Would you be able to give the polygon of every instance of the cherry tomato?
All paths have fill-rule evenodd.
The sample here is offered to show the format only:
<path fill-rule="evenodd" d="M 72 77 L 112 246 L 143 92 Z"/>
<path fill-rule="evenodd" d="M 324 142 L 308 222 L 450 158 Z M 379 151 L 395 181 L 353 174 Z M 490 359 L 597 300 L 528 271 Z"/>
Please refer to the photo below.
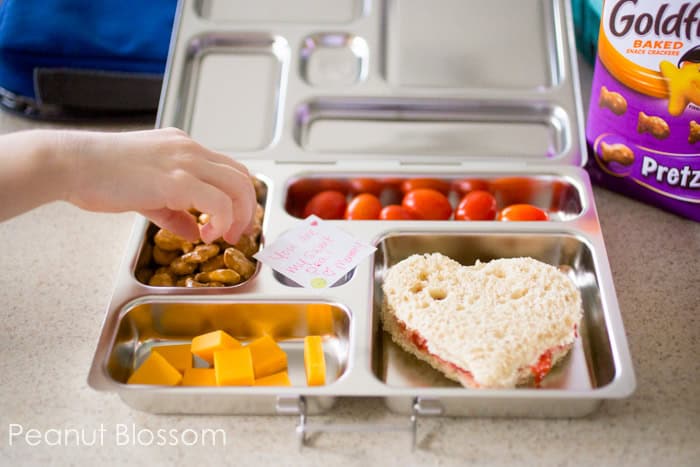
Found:
<path fill-rule="evenodd" d="M 314 179 L 301 179 L 290 185 L 288 189 L 287 196 L 288 201 L 297 202 L 302 199 L 304 203 L 320 190 L 318 180 Z"/>
<path fill-rule="evenodd" d="M 318 193 L 311 198 L 304 208 L 304 217 L 314 214 L 323 219 L 342 219 L 347 206 L 346 197 L 343 193 L 336 191 L 331 191 L 327 190 Z"/>
<path fill-rule="evenodd" d="M 369 193 L 363 193 L 354 197 L 347 206 L 344 217 L 349 220 L 371 220 L 378 219 L 382 208 L 380 200 L 374 195 Z"/>
<path fill-rule="evenodd" d="M 318 191 L 337 191 L 343 194 L 347 195 L 350 189 L 350 185 L 347 180 L 337 179 L 318 179 Z"/>
<path fill-rule="evenodd" d="M 366 178 L 354 178 L 349 181 L 350 193 L 354 195 L 364 193 L 369 193 L 376 196 L 380 195 L 384 187 L 382 183 L 376 179 Z"/>
<path fill-rule="evenodd" d="M 384 220 L 411 220 L 415 219 L 411 212 L 402 206 L 400 205 L 388 205 L 382 209 L 379 216 L 379 219 Z"/>
<path fill-rule="evenodd" d="M 497 205 L 495 197 L 486 191 L 477 190 L 469 193 L 462 198 L 455 212 L 455 220 L 495 220 L 497 211 Z"/>
<path fill-rule="evenodd" d="M 293 183 L 288 187 L 285 205 L 286 210 L 292 215 L 302 217 L 304 208 L 307 203 L 318 191 L 318 181 L 315 179 L 300 179 Z"/>
<path fill-rule="evenodd" d="M 438 191 L 427 188 L 419 188 L 408 192 L 404 197 L 402 201 L 402 206 L 418 219 L 427 220 L 445 220 L 449 219 L 452 213 L 452 207 L 447 197 Z"/>
<path fill-rule="evenodd" d="M 527 201 L 532 200 L 539 190 L 541 183 L 534 179 L 525 177 L 505 177 L 493 180 L 490 182 L 490 191 L 500 200 L 502 205 L 507 205 L 529 202 Z"/>
<path fill-rule="evenodd" d="M 534 206 L 527 204 L 514 204 L 503 209 L 498 216 L 498 220 L 507 221 L 545 221 L 549 219 L 547 212 Z"/>
<path fill-rule="evenodd" d="M 550 212 L 554 212 L 568 209 L 566 208 L 572 205 L 578 203 L 572 186 L 562 181 L 556 180 L 552 182 L 551 189 L 551 194 L 549 210 Z"/>
<path fill-rule="evenodd" d="M 481 179 L 458 179 L 453 181 L 451 186 L 452 190 L 456 192 L 461 198 L 470 192 L 479 190 L 484 191 L 490 191 L 489 182 L 485 180 Z"/>
<path fill-rule="evenodd" d="M 387 177 L 385 178 L 380 178 L 379 181 L 383 186 L 388 188 L 395 189 L 399 190 L 404 180 L 403 178 Z"/>
<path fill-rule="evenodd" d="M 401 185 L 401 189 L 402 193 L 406 194 L 411 191 L 418 189 L 431 189 L 439 192 L 446 196 L 449 194 L 450 188 L 450 183 L 443 180 L 427 178 L 414 178 L 404 180 Z"/>

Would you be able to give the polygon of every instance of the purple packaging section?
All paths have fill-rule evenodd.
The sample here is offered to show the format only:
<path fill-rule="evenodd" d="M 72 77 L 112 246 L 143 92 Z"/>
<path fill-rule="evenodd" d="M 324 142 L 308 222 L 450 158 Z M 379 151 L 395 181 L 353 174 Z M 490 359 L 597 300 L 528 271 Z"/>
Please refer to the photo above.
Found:
<path fill-rule="evenodd" d="M 679 117 L 670 116 L 667 109 L 668 101 L 640 94 L 618 82 L 597 58 L 594 73 L 586 134 L 590 157 L 586 166 L 594 183 L 700 222 L 700 140 L 694 143 L 689 142 L 690 121 L 700 122 L 700 110 L 691 103 Z M 640 111 L 649 116 L 660 117 L 667 123 L 670 130 L 669 136 L 660 140 L 651 134 L 637 132 Z M 615 161 L 604 161 L 601 155 L 601 143 L 625 145 L 634 153 L 634 160 L 629 166 Z M 600 106 L 600 92 L 604 85 L 609 91 L 621 94 L 627 100 L 627 110 L 623 115 L 617 115 L 608 108 Z"/>

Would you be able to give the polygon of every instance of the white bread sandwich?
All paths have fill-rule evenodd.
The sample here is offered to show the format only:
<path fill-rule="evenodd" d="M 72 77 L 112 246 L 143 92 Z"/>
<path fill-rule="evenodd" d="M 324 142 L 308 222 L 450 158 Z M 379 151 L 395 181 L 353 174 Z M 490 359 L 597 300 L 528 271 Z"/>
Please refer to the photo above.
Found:
<path fill-rule="evenodd" d="M 499 259 L 466 267 L 439 253 L 410 256 L 390 268 L 385 275 L 383 286 L 384 298 L 381 316 L 384 328 L 400 347 L 429 364 L 449 378 L 471 388 L 511 388 L 534 381 L 538 387 L 542 379 L 570 350 L 577 336 L 577 330 L 582 317 L 582 303 L 579 291 L 570 279 L 555 267 L 530 258 Z"/>

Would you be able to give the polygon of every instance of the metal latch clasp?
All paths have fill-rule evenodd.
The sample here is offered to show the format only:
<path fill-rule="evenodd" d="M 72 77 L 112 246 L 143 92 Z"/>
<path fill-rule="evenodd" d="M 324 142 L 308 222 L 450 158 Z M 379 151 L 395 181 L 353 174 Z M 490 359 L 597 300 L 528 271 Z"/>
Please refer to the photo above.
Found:
<path fill-rule="evenodd" d="M 292 407 L 293 402 L 291 397 L 284 401 L 278 398 L 277 407 L 279 413 L 299 413 L 299 420 L 295 429 L 297 437 L 299 451 L 303 449 L 307 441 L 307 435 L 311 433 L 334 432 L 365 432 L 369 433 L 388 432 L 410 432 L 411 451 L 415 450 L 417 442 L 417 425 L 419 416 L 437 416 L 442 414 L 444 410 L 441 403 L 436 399 L 413 398 L 411 415 L 409 419 L 409 423 L 404 425 L 372 424 L 309 423 L 308 418 L 306 397 L 300 396 L 294 399 L 297 407 Z"/>

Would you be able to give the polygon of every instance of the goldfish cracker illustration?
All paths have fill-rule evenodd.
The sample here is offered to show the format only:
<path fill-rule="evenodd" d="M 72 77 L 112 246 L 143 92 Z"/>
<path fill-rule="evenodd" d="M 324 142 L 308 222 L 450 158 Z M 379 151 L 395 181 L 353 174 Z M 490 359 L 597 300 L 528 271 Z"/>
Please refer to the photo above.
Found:
<path fill-rule="evenodd" d="M 627 101 L 620 93 L 614 92 L 609 91 L 606 86 L 602 86 L 600 90 L 600 94 L 599 105 L 602 108 L 606 108 L 610 110 L 617 115 L 623 115 L 627 110 Z"/>
<path fill-rule="evenodd" d="M 648 133 L 658 139 L 666 139 L 670 134 L 670 129 L 666 121 L 660 117 L 647 115 L 643 112 L 639 112 L 637 130 L 639 134 Z"/>
<path fill-rule="evenodd" d="M 594 183 L 700 222 L 700 148 L 700 93 L 700 2 L 673 0 L 604 0 L 602 11 L 586 133 L 589 155 L 586 166 Z"/>
<path fill-rule="evenodd" d="M 600 142 L 600 156 L 604 163 L 615 162 L 628 167 L 634 163 L 634 153 L 629 147 L 623 144 L 608 144 L 604 142 Z"/>
<path fill-rule="evenodd" d="M 696 63 L 683 63 L 679 69 L 673 64 L 667 61 L 660 62 L 660 69 L 661 73 L 667 81 L 668 93 L 668 111 L 671 115 L 676 116 L 681 115 L 689 103 L 700 105 L 700 65 Z"/>
<path fill-rule="evenodd" d="M 700 140 L 700 124 L 693 120 L 689 122 L 689 128 L 688 143 L 690 144 L 694 144 L 698 141 Z"/>

